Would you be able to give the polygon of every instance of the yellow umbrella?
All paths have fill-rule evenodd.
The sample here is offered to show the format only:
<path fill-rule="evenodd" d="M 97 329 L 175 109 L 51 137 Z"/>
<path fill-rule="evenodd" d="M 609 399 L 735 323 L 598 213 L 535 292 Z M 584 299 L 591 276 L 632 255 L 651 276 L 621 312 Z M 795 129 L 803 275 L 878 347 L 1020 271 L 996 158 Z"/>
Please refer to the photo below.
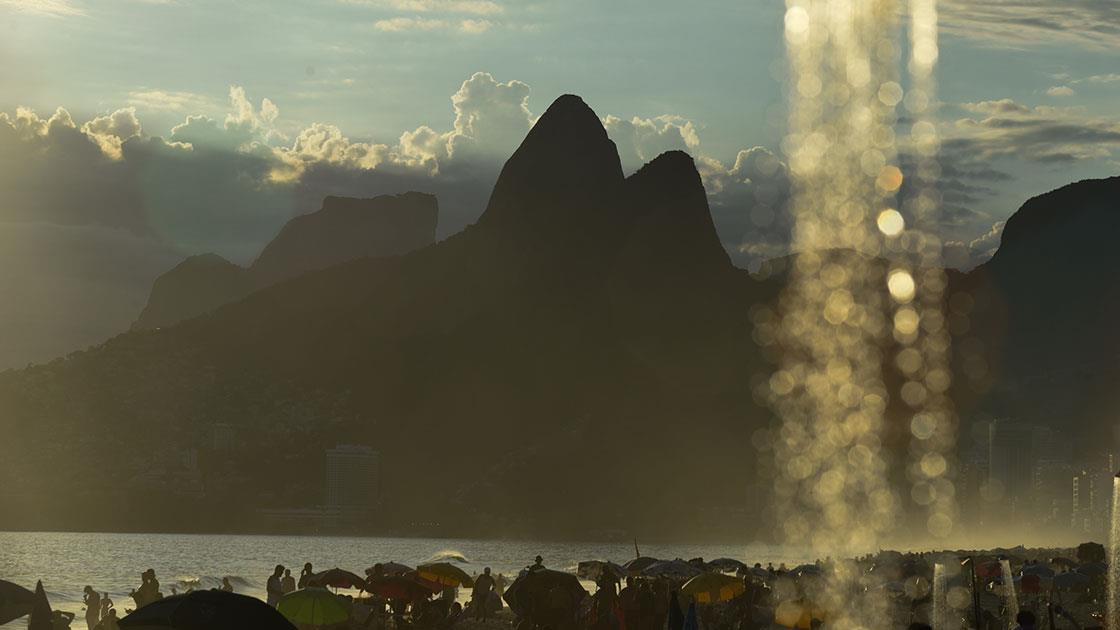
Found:
<path fill-rule="evenodd" d="M 431 582 L 437 583 L 446 587 L 473 587 L 474 583 L 470 575 L 457 566 L 444 562 L 425 564 L 417 567 L 417 574 L 422 578 Z"/>
<path fill-rule="evenodd" d="M 327 625 L 344 622 L 350 618 L 351 610 L 346 601 L 331 593 L 324 588 L 316 587 L 311 587 L 287 593 L 278 601 L 277 610 L 292 624 L 300 626 L 311 625 Z"/>
<path fill-rule="evenodd" d="M 713 603 L 731 600 L 744 592 L 745 586 L 742 580 L 733 576 L 717 573 L 705 573 L 692 578 L 682 586 L 681 593 L 686 596 L 691 598 L 697 603 Z"/>

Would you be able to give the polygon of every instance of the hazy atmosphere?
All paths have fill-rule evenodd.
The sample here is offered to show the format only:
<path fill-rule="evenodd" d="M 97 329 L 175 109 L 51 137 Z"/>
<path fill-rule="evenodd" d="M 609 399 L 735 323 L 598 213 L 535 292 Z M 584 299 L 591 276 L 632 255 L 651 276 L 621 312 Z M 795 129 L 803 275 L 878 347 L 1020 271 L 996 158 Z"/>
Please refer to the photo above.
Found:
<path fill-rule="evenodd" d="M 760 0 L 683 2 L 615 0 L 246 0 L 0 0 L 0 597 L 0 627 L 63 628 L 52 608 L 94 628 L 278 627 L 452 630 L 745 630 L 770 627 L 929 628 L 1120 628 L 1120 331 L 1120 4 L 1106 0 Z M 192 606 L 225 611 L 201 627 L 184 621 Z M 285 567 L 300 580 L 282 590 Z"/>

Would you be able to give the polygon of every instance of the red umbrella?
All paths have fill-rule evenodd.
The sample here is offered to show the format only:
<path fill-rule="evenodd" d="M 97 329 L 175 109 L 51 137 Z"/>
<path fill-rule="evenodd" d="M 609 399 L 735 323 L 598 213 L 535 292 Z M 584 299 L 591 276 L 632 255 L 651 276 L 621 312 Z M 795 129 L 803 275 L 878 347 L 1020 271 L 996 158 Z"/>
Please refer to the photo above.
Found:
<path fill-rule="evenodd" d="M 322 587 L 343 588 L 350 588 L 364 590 L 365 584 L 365 580 L 352 572 L 346 571 L 339 568 L 335 568 L 329 570 L 314 574 L 308 580 L 309 584 Z"/>
<path fill-rule="evenodd" d="M 993 561 L 980 563 L 976 564 L 976 574 L 978 578 L 993 578 L 1001 576 L 1002 572 L 1002 568 L 999 562 Z"/>

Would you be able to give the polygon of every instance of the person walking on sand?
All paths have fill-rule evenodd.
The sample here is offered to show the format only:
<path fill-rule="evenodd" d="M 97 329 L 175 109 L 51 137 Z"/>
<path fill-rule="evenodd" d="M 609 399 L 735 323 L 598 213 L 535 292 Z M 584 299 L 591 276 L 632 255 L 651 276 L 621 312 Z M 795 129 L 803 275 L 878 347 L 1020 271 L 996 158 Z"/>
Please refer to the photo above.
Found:
<path fill-rule="evenodd" d="M 88 630 L 94 630 L 100 621 L 101 611 L 101 596 L 90 586 L 88 585 L 83 588 L 83 602 L 86 607 L 85 617 Z"/>
<path fill-rule="evenodd" d="M 282 565 L 278 564 L 275 568 L 274 572 L 268 579 L 266 583 L 267 603 L 274 608 L 283 594 L 281 578 L 286 568 Z"/>
<path fill-rule="evenodd" d="M 234 590 L 228 576 L 222 577 L 222 583 L 221 590 L 224 592 L 233 592 Z"/>
<path fill-rule="evenodd" d="M 283 594 L 287 594 L 296 590 L 296 581 L 294 577 L 292 577 L 290 569 L 285 569 L 284 576 L 281 581 L 281 589 Z"/>
<path fill-rule="evenodd" d="M 474 613 L 475 620 L 485 622 L 487 618 L 490 606 L 490 599 L 495 587 L 495 581 L 491 574 L 491 567 L 485 567 L 483 574 L 476 578 L 472 592 L 471 606 Z"/>

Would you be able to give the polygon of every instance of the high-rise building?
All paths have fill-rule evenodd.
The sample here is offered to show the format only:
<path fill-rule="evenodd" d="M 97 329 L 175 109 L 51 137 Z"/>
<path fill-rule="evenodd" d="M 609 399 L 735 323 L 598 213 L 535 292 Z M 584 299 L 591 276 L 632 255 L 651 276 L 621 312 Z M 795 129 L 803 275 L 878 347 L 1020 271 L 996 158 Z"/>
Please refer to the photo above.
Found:
<path fill-rule="evenodd" d="M 1099 502 L 1096 489 L 1096 475 L 1086 470 L 1081 470 L 1074 475 L 1072 481 L 1072 494 L 1071 527 L 1074 532 L 1080 534 L 1093 532 L 1095 528 L 1094 515 L 1097 511 L 1094 504 Z"/>
<path fill-rule="evenodd" d="M 1033 482 L 1035 434 L 1034 427 L 1010 420 L 1001 419 L 991 421 L 989 425 L 989 486 L 1000 490 L 1003 504 L 1010 509 L 1012 515 L 1019 516 L 1029 514 Z"/>
<path fill-rule="evenodd" d="M 339 445 L 326 451 L 326 485 L 325 504 L 327 508 L 339 510 L 342 514 L 365 514 L 373 511 L 379 502 L 379 453 L 368 446 L 356 445 Z"/>

